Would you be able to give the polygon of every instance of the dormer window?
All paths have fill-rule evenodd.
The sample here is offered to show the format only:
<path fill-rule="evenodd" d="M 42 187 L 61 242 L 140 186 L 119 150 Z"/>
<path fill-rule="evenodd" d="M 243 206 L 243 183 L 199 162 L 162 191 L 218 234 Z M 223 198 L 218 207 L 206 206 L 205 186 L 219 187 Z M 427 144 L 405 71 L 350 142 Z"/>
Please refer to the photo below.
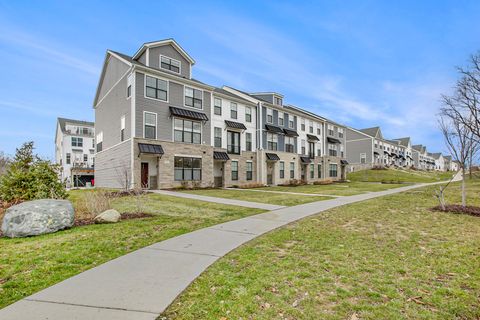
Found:
<path fill-rule="evenodd" d="M 274 97 L 274 104 L 280 106 L 282 106 L 283 102 L 281 98 L 277 97 Z"/>
<path fill-rule="evenodd" d="M 180 61 L 164 56 L 161 55 L 160 58 L 160 66 L 163 70 L 164 69 L 177 73 L 180 73 Z"/>

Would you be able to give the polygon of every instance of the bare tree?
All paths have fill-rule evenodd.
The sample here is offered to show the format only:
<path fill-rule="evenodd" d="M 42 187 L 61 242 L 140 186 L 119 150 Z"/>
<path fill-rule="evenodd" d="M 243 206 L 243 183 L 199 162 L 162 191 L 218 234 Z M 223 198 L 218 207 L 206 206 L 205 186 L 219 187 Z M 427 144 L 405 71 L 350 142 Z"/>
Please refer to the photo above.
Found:
<path fill-rule="evenodd" d="M 450 152 L 454 161 L 457 161 L 462 171 L 462 206 L 466 207 L 466 170 L 469 165 L 469 161 L 471 157 L 472 149 L 475 148 L 478 143 L 473 132 L 459 118 L 451 116 L 451 113 L 442 113 L 439 120 L 440 128 L 444 137 L 446 145 Z M 453 104 L 448 107 L 453 109 L 457 106 Z"/>
<path fill-rule="evenodd" d="M 117 174 L 116 179 L 120 186 L 126 191 L 128 191 L 131 187 L 131 174 L 130 167 L 127 162 L 124 161 L 115 169 Z"/>
<path fill-rule="evenodd" d="M 4 174 L 7 170 L 8 165 L 10 161 L 9 157 L 8 156 L 3 153 L 5 152 L 0 152 L 0 175 Z"/>

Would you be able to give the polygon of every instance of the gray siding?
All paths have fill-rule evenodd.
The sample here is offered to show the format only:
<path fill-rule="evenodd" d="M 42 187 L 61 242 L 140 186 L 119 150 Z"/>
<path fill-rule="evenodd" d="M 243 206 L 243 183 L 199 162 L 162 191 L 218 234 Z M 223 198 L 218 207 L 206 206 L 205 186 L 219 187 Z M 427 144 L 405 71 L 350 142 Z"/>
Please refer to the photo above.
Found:
<path fill-rule="evenodd" d="M 136 122 L 136 137 L 143 138 L 144 111 L 152 112 L 157 114 L 157 140 L 172 141 L 173 139 L 173 120 L 170 116 L 169 106 L 173 106 L 204 113 L 210 118 L 211 100 L 211 92 L 204 90 L 203 99 L 203 110 L 187 107 L 184 106 L 184 85 L 175 82 L 169 81 L 168 102 L 147 98 L 145 96 L 145 75 L 142 73 L 136 73 Z M 211 133 L 211 122 L 207 121 L 202 127 L 202 141 L 206 144 L 210 145 Z"/>
<path fill-rule="evenodd" d="M 360 153 L 366 153 L 366 163 L 370 165 L 373 161 L 372 157 L 373 153 L 372 148 L 372 139 L 368 138 L 364 138 L 366 139 L 353 141 L 348 141 L 346 146 L 347 150 L 346 155 L 347 161 L 352 164 L 356 164 L 360 163 Z"/>
<path fill-rule="evenodd" d="M 123 62 L 112 56 L 110 56 L 109 60 L 108 60 L 101 86 L 99 95 L 98 100 L 101 100 L 105 95 L 115 84 L 118 80 L 122 76 L 127 72 L 130 67 Z"/>
<path fill-rule="evenodd" d="M 279 111 L 278 109 L 270 108 L 274 111 L 272 112 L 273 116 L 273 123 L 267 123 L 266 119 L 267 113 L 267 107 L 262 106 L 262 115 L 260 123 L 260 127 L 262 130 L 262 138 L 264 149 L 267 150 L 267 133 L 265 129 L 265 124 L 271 124 L 283 128 L 289 129 L 288 125 L 290 117 L 293 117 L 294 121 L 294 126 L 293 130 L 296 130 L 297 124 L 297 116 L 290 114 L 285 111 Z M 285 135 L 278 135 L 278 151 L 285 151 Z M 279 125 L 279 112 L 284 112 L 284 125 Z M 298 138 L 295 138 L 294 143 L 294 152 L 297 153 L 298 147 Z"/>
<path fill-rule="evenodd" d="M 273 104 L 273 94 L 255 94 L 252 96 L 258 97 L 258 98 L 268 102 L 272 104 Z"/>
<path fill-rule="evenodd" d="M 189 62 L 171 45 L 165 45 L 156 47 L 149 49 L 149 67 L 160 69 L 160 55 L 163 55 L 176 60 L 180 61 L 181 65 L 180 75 L 186 78 L 190 78 L 190 69 L 191 67 Z"/>
<path fill-rule="evenodd" d="M 125 75 L 113 88 L 96 107 L 95 112 L 95 130 L 96 134 L 103 132 L 103 150 L 121 142 L 120 136 L 121 118 L 125 114 L 125 140 L 131 136 L 131 100 L 126 97 L 127 84 L 128 80 L 128 75 Z M 117 83 L 118 79 L 113 79 L 112 74 L 117 75 L 118 73 L 114 70 L 123 69 L 114 67 L 117 65 L 124 65 L 124 63 L 114 58 L 109 63 L 113 68 L 107 68 L 105 76 Z"/>
<path fill-rule="evenodd" d="M 125 174 L 127 174 L 128 179 L 131 179 L 131 140 L 129 140 L 110 148 L 96 154 L 95 167 L 95 186 L 107 188 L 124 188 L 125 184 Z"/>

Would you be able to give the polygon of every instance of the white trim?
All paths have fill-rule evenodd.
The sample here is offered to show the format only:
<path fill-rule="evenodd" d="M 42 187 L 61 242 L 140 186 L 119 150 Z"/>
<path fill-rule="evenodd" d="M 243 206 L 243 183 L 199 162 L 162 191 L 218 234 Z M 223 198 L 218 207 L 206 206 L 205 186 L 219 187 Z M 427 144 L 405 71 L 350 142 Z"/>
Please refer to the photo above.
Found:
<path fill-rule="evenodd" d="M 156 101 L 161 101 L 167 103 L 169 103 L 169 95 L 170 91 L 169 80 L 161 78 L 162 77 L 154 76 L 144 73 L 144 87 L 143 85 L 144 92 L 144 98 Z M 167 84 L 167 100 L 164 100 L 156 98 L 146 96 L 146 77 L 148 76 L 155 79 L 165 81 Z"/>
<path fill-rule="evenodd" d="M 146 66 L 150 66 L 150 61 L 149 63 L 150 57 L 150 51 L 148 47 L 146 50 Z"/>
<path fill-rule="evenodd" d="M 171 142 L 183 144 L 198 145 L 200 146 L 205 144 L 205 141 L 202 141 L 204 137 L 204 133 L 203 132 L 204 128 L 203 121 L 199 120 L 188 119 L 180 117 L 176 117 L 172 116 L 171 118 L 172 124 L 172 133 L 171 131 L 172 137 Z M 178 119 L 183 121 L 187 121 L 196 122 L 200 123 L 201 128 L 200 137 L 200 143 L 187 142 L 179 141 L 175 141 L 175 119 Z M 193 124 L 192 126 L 192 135 L 193 133 Z M 213 147 L 213 144 L 208 145 Z M 193 139 L 193 134 L 192 137 Z"/>
<path fill-rule="evenodd" d="M 95 109 L 110 93 L 124 78 L 128 73 L 132 71 L 130 68 L 120 77 L 120 78 L 105 94 L 101 99 L 97 101 L 97 102 L 94 106 Z M 127 86 L 128 88 L 128 85 Z"/>
<path fill-rule="evenodd" d="M 143 136 L 142 134 L 143 139 L 152 139 L 150 138 L 146 138 L 145 135 L 145 115 L 148 114 L 146 113 L 155 115 L 155 140 L 157 140 L 158 132 L 158 114 L 154 112 L 148 111 L 143 111 L 142 128 L 143 126 Z"/>
<path fill-rule="evenodd" d="M 373 141 L 373 138 L 369 138 L 371 137 L 367 138 L 357 139 L 350 140 L 346 140 L 346 143 L 352 142 L 363 141 L 369 140 Z"/>
<path fill-rule="evenodd" d="M 156 47 L 161 46 L 168 44 L 170 44 L 182 54 L 186 60 L 190 62 L 191 65 L 195 64 L 195 60 L 173 39 L 165 39 L 167 40 L 163 40 L 145 44 L 137 51 L 133 57 L 133 59 L 136 59 L 142 52 L 148 48 Z"/>
<path fill-rule="evenodd" d="M 129 141 L 133 139 L 130 138 L 128 139 L 123 141 L 112 146 L 105 149 L 100 150 L 102 151 L 96 152 L 95 151 L 95 155 L 100 154 L 109 150 Z"/>
<path fill-rule="evenodd" d="M 178 60 L 165 55 L 160 54 L 159 57 L 159 69 L 160 69 L 180 75 L 182 74 L 182 65 L 181 61 Z M 178 62 L 179 66 L 179 72 L 176 72 L 168 69 L 162 68 L 161 63 L 161 59 L 162 57 Z"/>
<path fill-rule="evenodd" d="M 182 154 L 174 154 L 174 157 L 185 157 L 190 158 L 203 159 L 203 156 L 197 156 L 189 154 L 190 155 Z M 202 162 L 202 166 L 203 168 L 203 164 Z"/>
<path fill-rule="evenodd" d="M 205 108 L 204 107 L 204 91 L 203 89 L 199 89 L 193 86 L 191 86 L 183 85 L 184 89 L 183 90 L 183 106 L 189 108 L 196 110 L 202 110 L 202 112 Z M 202 108 L 200 109 L 193 106 L 188 106 L 185 104 L 186 96 L 186 89 L 187 87 L 191 89 L 201 91 L 202 93 Z"/>

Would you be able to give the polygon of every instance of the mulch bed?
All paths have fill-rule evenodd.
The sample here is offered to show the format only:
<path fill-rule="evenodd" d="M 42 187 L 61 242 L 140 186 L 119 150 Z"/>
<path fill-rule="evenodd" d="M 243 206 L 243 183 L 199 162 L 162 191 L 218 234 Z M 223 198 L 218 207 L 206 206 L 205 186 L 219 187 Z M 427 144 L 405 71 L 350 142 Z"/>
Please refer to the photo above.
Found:
<path fill-rule="evenodd" d="M 452 204 L 454 205 L 446 205 L 444 210 L 439 206 L 438 206 L 431 208 L 432 211 L 436 211 L 452 213 L 459 214 L 465 214 L 473 216 L 480 217 L 480 207 L 472 206 L 466 206 L 464 207 L 460 205 Z"/>
<path fill-rule="evenodd" d="M 152 214 L 144 213 L 122 213 L 121 216 L 121 221 L 126 220 L 144 218 L 152 217 L 153 216 Z M 97 223 L 92 219 L 83 219 L 79 220 L 75 220 L 74 225 L 75 226 L 82 226 L 94 224 Z"/>

